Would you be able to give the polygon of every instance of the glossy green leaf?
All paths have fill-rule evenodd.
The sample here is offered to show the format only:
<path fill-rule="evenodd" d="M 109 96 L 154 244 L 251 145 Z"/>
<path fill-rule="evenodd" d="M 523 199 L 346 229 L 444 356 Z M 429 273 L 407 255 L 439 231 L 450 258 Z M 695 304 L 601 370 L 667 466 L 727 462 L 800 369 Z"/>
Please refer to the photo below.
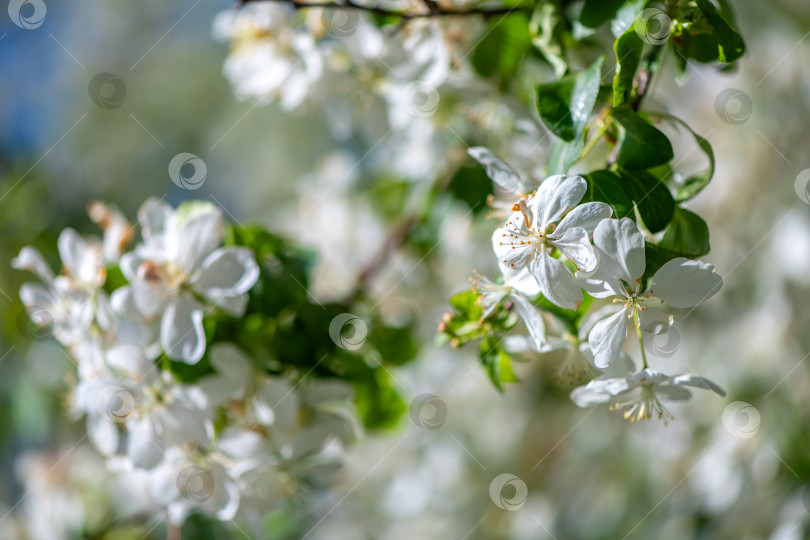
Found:
<path fill-rule="evenodd" d="M 697 215 L 688 210 L 681 208 L 677 208 L 658 246 L 690 258 L 696 258 L 706 254 L 710 251 L 709 232 L 706 222 Z"/>
<path fill-rule="evenodd" d="M 624 183 L 620 177 L 614 173 L 608 170 L 598 170 L 589 173 L 583 176 L 589 186 L 581 202 L 601 201 L 607 203 L 612 208 L 613 212 L 612 217 L 616 219 L 627 217 L 631 219 L 635 218 L 633 201 L 624 186 Z"/>
<path fill-rule="evenodd" d="M 448 191 L 452 194 L 455 199 L 465 202 L 475 214 L 487 209 L 487 197 L 493 193 L 493 183 L 487 175 L 485 169 L 479 165 L 470 166 L 462 165 L 453 176 L 448 186 Z"/>
<path fill-rule="evenodd" d="M 489 337 L 482 340 L 480 351 L 480 359 L 488 376 L 499 392 L 504 392 L 504 387 L 503 383 L 519 381 L 512 368 L 510 356 L 502 348 L 500 339 L 493 337 Z"/>
<path fill-rule="evenodd" d="M 714 153 L 711 145 L 708 140 L 695 132 L 682 120 L 672 115 L 664 114 L 659 114 L 660 117 L 672 122 L 677 126 L 681 126 L 685 128 L 690 132 L 699 148 L 703 151 L 707 158 L 709 163 L 707 168 L 696 173 L 685 179 L 682 184 L 675 189 L 675 201 L 682 202 L 691 199 L 706 187 L 714 175 L 716 163 Z"/>
<path fill-rule="evenodd" d="M 728 63 L 736 60 L 744 54 L 746 49 L 744 41 L 741 36 L 724 17 L 714 4 L 707 0 L 697 0 L 697 4 L 699 8 L 710 22 L 714 29 L 714 36 L 716 39 L 718 47 L 718 58 L 720 62 Z"/>
<path fill-rule="evenodd" d="M 614 18 L 617 12 L 624 2 L 624 0 L 585 0 L 580 16 L 579 22 L 583 25 L 590 28 L 595 28 Z"/>
<path fill-rule="evenodd" d="M 620 174 L 624 183 L 624 187 L 634 202 L 639 215 L 646 228 L 651 232 L 655 233 L 664 229 L 672 218 L 675 207 L 675 202 L 668 188 L 657 178 L 645 171 L 636 171 L 620 170 Z"/>
<path fill-rule="evenodd" d="M 612 115 L 618 127 L 618 146 L 617 163 L 623 168 L 633 170 L 650 168 L 670 161 L 674 156 L 672 147 L 666 135 L 652 125 L 628 107 L 621 107 L 612 109 Z"/>
<path fill-rule="evenodd" d="M 560 174 L 566 174 L 570 168 L 577 162 L 584 147 L 584 137 L 581 135 L 571 141 L 567 142 L 558 138 L 553 145 L 551 154 L 548 161 L 546 171 L 547 175 Z"/>
<path fill-rule="evenodd" d="M 614 106 L 620 106 L 630 100 L 633 87 L 633 82 L 640 63 L 644 46 L 643 42 L 632 27 L 614 41 L 614 49 L 617 60 L 616 68 L 613 83 L 613 102 Z"/>
<path fill-rule="evenodd" d="M 500 17 L 492 18 L 489 26 L 482 37 L 473 50 L 471 61 L 474 68 L 481 76 L 497 78 L 502 87 L 508 86 L 517 71 L 519 65 L 531 45 L 531 37 L 529 31 L 529 21 L 525 14 L 517 12 Z"/>
<path fill-rule="evenodd" d="M 585 70 L 576 74 L 568 75 L 558 81 L 538 86 L 537 91 L 537 98 L 538 111 L 541 118 L 550 131 L 565 141 L 572 141 L 583 133 L 584 128 L 593 110 L 600 87 L 600 70 L 604 59 L 601 57 Z"/>

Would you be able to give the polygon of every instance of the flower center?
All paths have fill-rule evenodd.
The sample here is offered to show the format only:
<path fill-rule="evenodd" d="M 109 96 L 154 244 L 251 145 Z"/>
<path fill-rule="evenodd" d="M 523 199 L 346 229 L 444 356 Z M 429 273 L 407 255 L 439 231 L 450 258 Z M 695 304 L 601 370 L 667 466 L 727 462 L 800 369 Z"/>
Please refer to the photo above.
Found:
<path fill-rule="evenodd" d="M 664 421 L 666 426 L 674 417 L 657 397 L 651 384 L 646 384 L 641 386 L 641 391 L 635 398 L 623 403 L 617 402 L 608 408 L 612 411 L 624 410 L 623 417 L 631 423 L 638 421 L 651 419 L 655 416 L 660 420 Z"/>

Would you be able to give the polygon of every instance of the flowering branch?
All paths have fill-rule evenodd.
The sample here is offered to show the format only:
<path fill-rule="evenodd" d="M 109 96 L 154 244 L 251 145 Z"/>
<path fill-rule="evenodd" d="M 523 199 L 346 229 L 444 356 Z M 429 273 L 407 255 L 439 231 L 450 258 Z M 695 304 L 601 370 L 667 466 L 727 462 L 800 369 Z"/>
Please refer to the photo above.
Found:
<path fill-rule="evenodd" d="M 445 8 L 437 3 L 429 0 L 425 3 L 430 7 L 428 12 L 407 12 L 392 10 L 375 6 L 368 6 L 357 3 L 353 0 L 342 0 L 338 2 L 299 2 L 295 0 L 239 0 L 238 6 L 261 1 L 267 1 L 278 2 L 290 5 L 296 9 L 319 8 L 334 9 L 347 8 L 371 13 L 379 16 L 399 18 L 405 20 L 424 18 L 466 16 L 481 16 L 487 19 L 492 17 L 517 13 L 531 14 L 531 8 L 527 6 L 518 6 L 494 8 L 474 8 L 462 10 L 453 10 Z"/>

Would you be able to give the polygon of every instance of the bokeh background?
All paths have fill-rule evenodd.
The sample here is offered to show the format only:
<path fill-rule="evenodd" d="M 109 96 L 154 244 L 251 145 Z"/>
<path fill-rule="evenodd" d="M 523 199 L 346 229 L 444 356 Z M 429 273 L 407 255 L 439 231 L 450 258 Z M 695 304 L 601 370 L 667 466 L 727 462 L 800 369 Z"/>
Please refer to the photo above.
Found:
<path fill-rule="evenodd" d="M 713 251 L 706 257 L 726 280 L 724 289 L 650 346 L 655 363 L 669 372 L 696 370 L 726 387 L 729 396 L 699 395 L 687 404 L 672 406 L 675 422 L 630 425 L 605 408 L 578 410 L 551 376 L 559 358 L 537 359 L 517 367 L 522 381 L 500 396 L 482 372 L 475 352 L 431 344 L 448 296 L 466 287 L 471 268 L 491 268 L 489 237 L 492 226 L 460 201 L 448 201 L 432 225 L 436 246 L 427 257 L 407 247 L 392 255 L 372 284 L 380 311 L 392 319 L 417 318 L 425 345 L 418 361 L 394 374 L 405 397 L 436 395 L 436 410 L 415 409 L 394 432 L 363 439 L 330 489 L 319 493 L 311 503 L 307 538 L 362 539 L 698 538 L 791 540 L 810 537 L 810 208 L 808 138 L 810 106 L 810 5 L 800 0 L 768 2 L 736 2 L 737 21 L 749 49 L 736 74 L 690 68 L 688 77 L 677 78 L 670 57 L 646 106 L 670 109 L 712 142 L 718 162 L 716 179 L 690 205 L 709 223 Z M 65 532 L 79 523 L 103 524 L 121 515 L 130 500 L 126 485 L 107 475 L 97 452 L 84 441 L 84 421 L 65 416 L 61 391 L 74 366 L 53 342 L 30 335 L 16 290 L 28 278 L 7 264 L 23 245 L 32 244 L 53 255 L 56 235 L 65 226 L 93 232 L 84 208 L 89 199 L 109 200 L 131 217 L 147 196 L 164 196 L 173 204 L 189 198 L 211 199 L 235 222 L 256 222 L 321 252 L 314 293 L 325 299 L 345 294 L 357 273 L 380 249 L 391 220 L 367 195 L 376 177 L 362 159 L 367 148 L 333 140 L 318 109 L 287 115 L 276 106 L 236 101 L 221 70 L 228 48 L 211 37 L 212 19 L 230 4 L 219 0 L 145 1 L 132 4 L 85 0 L 68 4 L 49 1 L 43 25 L 28 31 L 0 16 L 0 321 L 0 538 L 74 538 Z M 208 174 L 202 188 L 192 192 L 175 187 L 166 172 L 170 159 L 181 151 L 204 158 Z M 489 492 L 492 481 L 506 472 L 519 480 L 501 491 L 507 506 L 519 482 L 528 486 L 528 498 L 520 508 L 501 509 Z M 104 72 L 119 79 L 116 107 L 98 106 L 93 80 Z M 686 135 L 676 149 L 685 168 L 702 166 Z M 131 529 L 131 538 L 162 538 L 163 530 L 149 524 Z M 542 163 L 548 148 L 541 144 L 527 160 Z M 278 528 L 272 538 L 298 538 L 302 533 Z M 223 539 L 240 533 L 224 530 Z"/>

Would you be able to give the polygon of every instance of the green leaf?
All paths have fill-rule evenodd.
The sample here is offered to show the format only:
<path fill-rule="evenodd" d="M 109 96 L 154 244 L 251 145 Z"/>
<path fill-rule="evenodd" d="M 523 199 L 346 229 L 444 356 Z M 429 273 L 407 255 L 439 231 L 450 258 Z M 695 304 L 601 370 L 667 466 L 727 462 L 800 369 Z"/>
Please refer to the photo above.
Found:
<path fill-rule="evenodd" d="M 650 232 L 655 233 L 664 229 L 672 218 L 675 207 L 675 202 L 668 188 L 659 179 L 644 171 L 630 171 L 621 169 L 620 175 L 624 181 L 624 186 L 635 204 L 639 215 L 645 226 Z"/>
<path fill-rule="evenodd" d="M 618 165 L 626 169 L 647 169 L 670 161 L 674 156 L 672 147 L 666 135 L 652 125 L 628 107 L 619 107 L 612 110 L 613 117 L 619 128 L 617 144 L 619 148 L 617 158 Z"/>
<path fill-rule="evenodd" d="M 484 168 L 476 164 L 471 166 L 462 165 L 455 173 L 449 183 L 448 189 L 455 199 L 463 201 L 472 209 L 473 213 L 479 213 L 487 208 L 487 197 L 493 193 L 493 183 L 487 175 Z"/>
<path fill-rule="evenodd" d="M 647 0 L 628 0 L 617 12 L 610 25 L 611 33 L 617 38 L 633 26 L 635 20 L 645 5 Z"/>
<path fill-rule="evenodd" d="M 675 195 L 676 202 L 681 202 L 686 201 L 694 197 L 707 186 L 714 174 L 716 165 L 714 153 L 711 145 L 709 141 L 694 131 L 682 120 L 672 115 L 666 114 L 657 114 L 661 117 L 685 128 L 691 133 L 696 143 L 706 156 L 708 158 L 709 164 L 707 168 L 692 175 L 684 180 L 682 184 L 676 188 Z"/>
<path fill-rule="evenodd" d="M 699 8 L 710 22 L 714 29 L 714 37 L 716 38 L 718 49 L 718 58 L 720 62 L 729 63 L 734 61 L 741 57 L 745 52 L 746 47 L 744 41 L 741 36 L 722 15 L 715 5 L 708 0 L 697 0 L 697 4 Z"/>
<path fill-rule="evenodd" d="M 665 263 L 677 257 L 682 256 L 679 253 L 671 251 L 649 242 L 645 242 L 645 270 L 642 279 L 645 281 L 649 280 Z"/>
<path fill-rule="evenodd" d="M 510 356 L 500 346 L 501 340 L 494 337 L 486 337 L 481 344 L 480 355 L 481 361 L 488 376 L 499 392 L 504 392 L 503 382 L 517 382 L 519 381 L 512 368 Z"/>
<path fill-rule="evenodd" d="M 588 188 L 580 203 L 598 201 L 605 202 L 612 208 L 613 212 L 612 217 L 616 219 L 627 217 L 631 219 L 635 218 L 633 201 L 625 188 L 621 178 L 614 173 L 608 170 L 597 170 L 582 176 L 588 184 Z"/>
<path fill-rule="evenodd" d="M 718 60 L 719 56 L 718 44 L 716 39 L 713 35 L 703 32 L 693 34 L 687 32 L 682 35 L 678 46 L 683 55 L 696 61 L 702 63 L 710 63 Z"/>
<path fill-rule="evenodd" d="M 616 68 L 613 83 L 613 102 L 614 106 L 619 106 L 629 101 L 631 97 L 634 79 L 640 63 L 644 46 L 644 42 L 640 39 L 632 27 L 614 41 L 614 49 L 617 60 Z"/>
<path fill-rule="evenodd" d="M 709 233 L 708 226 L 702 218 L 688 210 L 681 208 L 676 208 L 673 217 L 666 229 L 663 238 L 659 243 L 660 247 L 683 255 L 689 258 L 696 258 L 706 254 L 710 251 Z"/>
<path fill-rule="evenodd" d="M 390 377 L 386 371 L 381 369 L 376 369 L 371 372 L 371 376 L 364 380 L 354 381 L 355 395 L 355 404 L 366 429 L 373 430 L 394 428 L 407 409 L 407 405 L 393 386 Z"/>
<path fill-rule="evenodd" d="M 617 12 L 624 2 L 624 0 L 585 0 L 580 16 L 579 21 L 582 25 L 591 28 L 596 28 L 602 24 L 614 18 Z"/>
<path fill-rule="evenodd" d="M 537 89 L 537 100 L 538 110 L 541 118 L 550 131 L 565 141 L 572 141 L 583 133 L 584 128 L 593 110 L 600 87 L 600 71 L 604 58 L 600 57 L 587 69 L 579 73 L 565 76 L 561 80 L 551 83 L 539 85 Z"/>
<path fill-rule="evenodd" d="M 561 174 L 566 174 L 572 165 L 577 162 L 584 147 L 584 136 L 582 135 L 569 142 L 559 139 L 555 141 L 547 166 L 546 175 Z"/>
<path fill-rule="evenodd" d="M 367 342 L 374 346 L 381 356 L 381 360 L 387 364 L 400 365 L 407 363 L 415 357 L 418 351 L 418 346 L 412 335 L 412 330 L 409 326 L 400 327 L 378 326 L 368 335 Z"/>
<path fill-rule="evenodd" d="M 531 37 L 529 31 L 529 21 L 525 14 L 516 12 L 511 14 L 492 18 L 486 32 L 475 47 L 472 54 L 471 62 L 475 70 L 481 75 L 488 78 L 498 78 L 502 88 L 506 88 L 515 74 L 521 61 L 531 46 Z"/>

